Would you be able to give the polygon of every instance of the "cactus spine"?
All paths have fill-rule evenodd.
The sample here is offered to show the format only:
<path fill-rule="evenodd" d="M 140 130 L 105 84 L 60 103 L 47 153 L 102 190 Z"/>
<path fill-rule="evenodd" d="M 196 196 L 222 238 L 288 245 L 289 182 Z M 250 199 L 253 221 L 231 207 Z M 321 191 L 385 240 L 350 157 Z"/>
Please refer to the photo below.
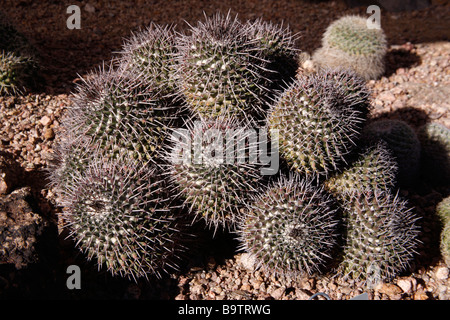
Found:
<path fill-rule="evenodd" d="M 407 202 L 388 192 L 372 191 L 368 192 L 354 192 L 345 196 L 344 210 L 347 232 L 343 258 L 338 271 L 346 277 L 363 280 L 369 285 L 373 285 L 381 281 L 390 280 L 408 267 L 414 258 L 418 244 L 419 227 L 417 223 L 418 217 L 407 207 Z"/>
<path fill-rule="evenodd" d="M 339 236 L 338 227 L 339 223 L 337 207 L 333 198 L 322 189 L 314 186 L 310 181 L 302 179 L 299 175 L 293 174 L 289 177 L 282 177 L 257 196 L 248 205 L 248 212 L 240 224 L 238 234 L 242 244 L 242 248 L 255 257 L 258 266 L 263 267 L 266 271 L 278 274 L 297 275 L 305 273 L 311 274 L 322 270 L 330 260 L 331 256 L 337 245 Z"/>
<path fill-rule="evenodd" d="M 291 167 L 301 173 L 310 175 L 327 176 L 340 168 L 346 162 L 345 157 L 354 150 L 365 120 L 366 111 L 361 111 L 366 105 L 368 93 L 364 85 L 355 77 L 352 82 L 354 86 L 350 88 L 347 80 L 352 77 L 343 71 L 327 71 L 298 79 L 281 95 L 272 108 L 268 118 L 270 129 L 279 130 L 280 144 L 280 153 L 287 160 Z"/>

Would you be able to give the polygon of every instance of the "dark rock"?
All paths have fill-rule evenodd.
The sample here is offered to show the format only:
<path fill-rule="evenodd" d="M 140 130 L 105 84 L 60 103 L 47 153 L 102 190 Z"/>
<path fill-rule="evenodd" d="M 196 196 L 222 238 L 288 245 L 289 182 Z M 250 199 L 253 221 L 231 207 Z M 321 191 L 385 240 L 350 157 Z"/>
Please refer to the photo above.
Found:
<path fill-rule="evenodd" d="M 18 184 L 20 180 L 20 166 L 8 153 L 0 151 L 0 195 L 7 194 L 11 192 Z"/>
<path fill-rule="evenodd" d="M 45 225 L 44 221 L 41 216 L 34 212 L 30 204 L 31 200 L 31 194 L 29 186 L 15 191 L 7 195 L 0 196 L 0 264 L 13 264 L 18 269 L 24 268 L 31 263 L 37 262 L 37 256 L 35 247 L 38 239 L 44 229 Z"/>

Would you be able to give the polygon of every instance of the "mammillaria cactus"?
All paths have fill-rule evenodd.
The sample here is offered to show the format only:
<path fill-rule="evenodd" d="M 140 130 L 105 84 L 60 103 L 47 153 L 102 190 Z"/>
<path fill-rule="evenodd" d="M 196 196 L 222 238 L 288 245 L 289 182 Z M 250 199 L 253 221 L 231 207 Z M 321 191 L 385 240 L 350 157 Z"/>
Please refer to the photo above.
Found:
<path fill-rule="evenodd" d="M 66 209 L 62 214 L 66 224 L 80 249 L 87 254 L 89 260 L 95 258 L 99 266 L 106 265 L 107 269 L 114 275 L 118 274 L 135 279 L 152 275 L 159 276 L 161 272 L 176 267 L 176 259 L 183 249 L 182 240 L 185 234 L 183 227 L 176 212 L 171 208 L 163 180 L 152 165 L 124 158 L 109 160 L 100 157 L 90 161 L 84 171 L 72 171 L 72 179 L 69 179 L 61 196 L 61 205 Z"/>
<path fill-rule="evenodd" d="M 268 123 L 271 129 L 279 130 L 280 148 L 280 153 L 294 169 L 303 174 L 312 174 L 320 176 L 326 176 L 340 168 L 345 161 L 345 157 L 354 150 L 365 120 L 368 96 L 368 92 L 363 83 L 354 76 L 351 87 L 348 80 L 353 77 L 344 71 L 325 71 L 297 79 L 278 99 L 273 106 L 268 117 Z"/>
<path fill-rule="evenodd" d="M 419 229 L 417 222 L 418 218 L 407 205 L 406 201 L 402 200 L 397 196 L 393 196 L 390 192 L 376 191 L 353 192 L 344 197 L 346 200 L 344 206 L 345 225 L 347 229 L 346 242 L 342 261 L 338 271 L 346 277 L 365 280 L 367 284 L 373 285 L 380 281 L 389 280 L 403 271 L 410 265 L 414 257 L 419 241 L 418 237 Z"/>
<path fill-rule="evenodd" d="M 290 83 L 295 77 L 298 66 L 297 57 L 300 51 L 295 47 L 296 35 L 292 34 L 288 27 L 285 27 L 281 24 L 276 24 L 260 19 L 250 22 L 249 20 L 245 25 L 252 40 L 253 38 L 258 51 L 262 51 L 263 58 L 268 61 L 267 72 L 267 76 L 272 82 L 271 90 L 275 90 Z"/>
<path fill-rule="evenodd" d="M 443 224 L 447 224 L 450 223 L 450 196 L 449 196 L 445 198 L 436 206 L 436 212 Z"/>
<path fill-rule="evenodd" d="M 0 51 L 0 95 L 10 95 L 24 90 L 31 82 L 35 73 L 36 66 L 35 61 L 28 57 L 19 56 L 11 52 Z"/>
<path fill-rule="evenodd" d="M 174 185 L 174 189 L 178 191 L 185 200 L 185 204 L 197 218 L 202 218 L 209 227 L 232 229 L 240 216 L 250 196 L 257 191 L 262 177 L 259 170 L 260 165 L 250 157 L 254 156 L 256 143 L 252 141 L 250 128 L 233 119 L 225 118 L 217 118 L 213 120 L 191 121 L 187 123 L 187 129 L 178 130 L 171 136 L 173 143 L 172 148 L 166 156 L 170 165 L 168 170 Z"/>
<path fill-rule="evenodd" d="M 358 154 L 358 158 L 346 169 L 331 177 L 323 183 L 326 189 L 340 199 L 343 195 L 350 194 L 354 192 L 369 192 L 375 190 L 389 192 L 396 184 L 397 165 L 393 157 L 391 152 L 384 142 L 380 142 L 372 146 L 366 147 Z"/>
<path fill-rule="evenodd" d="M 321 188 L 315 187 L 309 180 L 304 180 L 297 174 L 293 174 L 289 177 L 282 177 L 263 192 L 254 197 L 253 201 L 248 203 L 248 211 L 242 220 L 237 232 L 243 248 L 256 259 L 258 267 L 262 267 L 267 271 L 279 274 L 298 275 L 304 273 L 311 274 L 322 270 L 330 260 L 332 254 L 337 247 L 339 234 L 339 225 L 338 208 L 333 198 Z"/>
<path fill-rule="evenodd" d="M 450 267 L 450 196 L 448 196 L 442 200 L 438 204 L 436 208 L 436 212 L 442 223 L 443 227 L 441 231 L 440 242 L 440 248 L 441 254 L 446 264 Z"/>
<path fill-rule="evenodd" d="M 4 16 L 0 13 L 0 95 L 10 95 L 35 87 L 37 80 L 37 72 L 39 68 L 38 62 L 36 56 L 36 52 L 25 36 L 20 33 L 8 22 Z"/>
<path fill-rule="evenodd" d="M 387 42 L 383 30 L 381 28 L 369 28 L 367 25 L 367 19 L 359 16 L 344 16 L 329 25 L 324 34 L 322 40 L 322 46 L 313 55 L 313 59 L 319 66 L 335 68 L 339 67 L 351 69 L 366 80 L 379 78 L 385 71 L 385 56 L 387 49 Z"/>
<path fill-rule="evenodd" d="M 447 265 L 450 266 L 450 223 L 447 223 L 443 229 L 441 233 L 440 248 L 442 257 Z"/>
<path fill-rule="evenodd" d="M 409 185 L 417 179 L 419 171 L 421 147 L 417 136 L 413 128 L 403 121 L 394 119 L 379 119 L 368 124 L 364 127 L 361 139 L 365 143 L 371 144 L 381 140 L 386 142 L 393 154 L 398 166 L 398 181 L 400 185 Z"/>
<path fill-rule="evenodd" d="M 177 72 L 180 88 L 187 102 L 195 112 L 204 117 L 228 116 L 237 117 L 251 121 L 260 116 L 263 109 L 267 103 L 266 99 L 268 82 L 265 69 L 267 63 L 264 59 L 261 50 L 256 50 L 254 40 L 250 38 L 246 28 L 236 17 L 232 19 L 230 15 L 224 16 L 217 14 L 211 18 L 207 17 L 204 23 L 200 22 L 190 29 L 191 34 L 179 36 L 177 40 L 178 55 Z"/>
<path fill-rule="evenodd" d="M 114 157 L 121 155 L 126 155 L 131 158 L 158 162 L 158 153 L 166 136 L 167 129 L 172 119 L 171 111 L 158 97 L 154 83 L 150 82 L 143 85 L 137 77 L 130 78 L 127 73 L 120 69 L 104 69 L 97 72 L 92 72 L 77 89 L 77 91 L 73 96 L 73 103 L 68 111 L 62 126 L 66 132 L 65 136 L 69 139 L 83 140 L 85 144 L 83 148 L 100 149 L 105 156 Z M 71 144 L 78 143 L 72 140 Z"/>
<path fill-rule="evenodd" d="M 429 181 L 443 183 L 448 183 L 450 180 L 450 129 L 438 123 L 433 122 L 423 125 L 418 131 L 418 137 L 423 151 L 421 154 L 421 164 L 422 176 Z"/>
<path fill-rule="evenodd" d="M 179 90 L 175 78 L 176 49 L 175 42 L 175 36 L 173 27 L 169 26 L 162 27 L 153 23 L 149 27 L 134 34 L 130 38 L 125 41 L 121 55 L 119 59 L 120 63 L 133 77 L 139 78 L 142 83 L 154 83 L 156 94 L 162 98 L 176 98 Z"/>

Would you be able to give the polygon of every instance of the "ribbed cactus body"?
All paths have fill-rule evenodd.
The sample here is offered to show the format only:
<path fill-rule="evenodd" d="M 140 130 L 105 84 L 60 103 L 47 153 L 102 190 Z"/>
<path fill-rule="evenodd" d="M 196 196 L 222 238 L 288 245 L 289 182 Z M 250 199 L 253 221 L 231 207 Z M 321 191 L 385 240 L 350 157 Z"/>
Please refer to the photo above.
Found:
<path fill-rule="evenodd" d="M 406 202 L 388 192 L 375 192 L 354 192 L 346 196 L 346 201 L 344 205 L 345 224 L 347 231 L 343 258 L 340 267 L 340 273 L 347 277 L 364 280 L 369 284 L 375 284 L 380 281 L 389 280 L 406 270 L 413 260 L 419 243 L 418 237 L 419 229 L 417 222 L 418 217 L 408 207 Z"/>
<path fill-rule="evenodd" d="M 385 69 L 385 56 L 387 49 L 387 42 L 382 28 L 368 28 L 367 23 L 367 18 L 356 16 L 344 16 L 330 24 L 323 35 L 322 41 L 322 45 L 313 55 L 313 60 L 320 66 L 334 68 L 348 68 L 355 71 L 360 76 L 367 80 L 377 78 L 383 74 Z"/>
<path fill-rule="evenodd" d="M 273 106 L 268 118 L 270 129 L 274 129 L 279 131 L 280 154 L 287 160 L 291 167 L 301 173 L 310 175 L 327 176 L 340 168 L 345 161 L 345 157 L 354 150 L 365 120 L 366 111 L 362 111 L 367 101 L 367 92 L 364 86 L 354 78 L 357 84 L 349 90 L 348 81 L 340 81 L 348 78 L 344 72 L 327 71 L 298 79 L 280 96 Z"/>
<path fill-rule="evenodd" d="M 266 271 L 277 274 L 299 275 L 305 273 L 310 274 L 321 271 L 329 262 L 338 242 L 339 232 L 339 224 L 337 207 L 335 201 L 321 188 L 315 187 L 310 181 L 304 180 L 296 174 L 289 177 L 283 177 L 254 198 L 254 200 L 248 203 L 248 213 L 242 221 L 238 230 L 238 234 L 242 244 L 242 248 L 256 258 L 257 266 L 263 267 Z"/>

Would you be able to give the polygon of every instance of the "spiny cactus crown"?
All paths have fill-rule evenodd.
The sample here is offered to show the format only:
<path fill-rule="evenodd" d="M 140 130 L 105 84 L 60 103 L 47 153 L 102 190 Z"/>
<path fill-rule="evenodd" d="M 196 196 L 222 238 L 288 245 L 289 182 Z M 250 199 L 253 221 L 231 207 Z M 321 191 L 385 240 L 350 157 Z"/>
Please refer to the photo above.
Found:
<path fill-rule="evenodd" d="M 62 205 L 67 208 L 63 215 L 79 248 L 88 254 L 88 259 L 96 258 L 99 267 L 104 264 L 113 275 L 118 274 L 135 279 L 148 274 L 160 275 L 160 272 L 176 266 L 175 261 L 180 248 L 175 245 L 178 239 L 182 238 L 182 229 L 177 225 L 179 221 L 172 211 L 164 185 L 163 181 L 151 165 L 139 165 L 124 158 L 120 161 L 114 160 L 95 159 L 89 163 L 88 167 L 82 172 L 75 170 L 62 196 Z"/>
<path fill-rule="evenodd" d="M 282 177 L 263 192 L 255 197 L 248 205 L 248 213 L 242 221 L 238 230 L 238 234 L 241 240 L 242 248 L 255 256 L 258 265 L 270 272 L 295 275 L 316 272 L 326 265 L 337 243 L 338 235 L 338 224 L 337 207 L 334 200 L 320 188 L 315 187 L 310 181 L 302 179 L 298 174 L 287 177 Z"/>
<path fill-rule="evenodd" d="M 208 226 L 229 228 L 233 226 L 241 215 L 245 204 L 251 194 L 257 192 L 261 177 L 259 170 L 259 164 L 250 160 L 250 150 L 256 146 L 247 127 L 235 119 L 217 118 L 213 120 L 191 121 L 187 123 L 187 129 L 177 130 L 171 136 L 173 144 L 167 156 L 170 165 L 168 170 L 176 189 L 180 190 L 182 195 L 186 199 L 185 204 L 190 208 L 190 212 L 205 220 Z"/>
<path fill-rule="evenodd" d="M 355 86 L 349 88 L 348 76 L 343 76 L 344 71 L 327 71 L 299 78 L 281 95 L 272 108 L 268 120 L 271 129 L 279 129 L 280 145 L 280 151 L 292 167 L 302 173 L 326 176 L 340 168 L 345 162 L 345 158 L 355 147 L 367 113 L 359 111 L 367 104 L 367 92 L 364 85 L 356 80 L 351 83 Z"/>
<path fill-rule="evenodd" d="M 339 273 L 346 277 L 365 280 L 368 285 L 373 285 L 381 281 L 391 280 L 410 265 L 416 253 L 419 242 L 418 236 L 419 232 L 418 218 L 408 206 L 406 201 L 401 199 L 397 195 L 393 196 L 390 192 L 376 191 L 365 192 L 353 192 L 345 196 L 344 210 L 346 219 L 346 241 L 343 258 L 339 268 Z"/>
<path fill-rule="evenodd" d="M 383 55 L 386 49 L 386 41 L 385 36 L 382 30 L 378 28 L 368 28 L 366 18 L 357 16 L 345 16 L 333 22 L 327 29 L 323 37 L 323 46 L 337 48 L 351 55 Z"/>
<path fill-rule="evenodd" d="M 225 17 L 218 14 L 211 18 L 206 18 L 205 23 L 199 22 L 197 26 L 190 28 L 190 35 L 183 35 L 179 37 L 177 47 L 179 52 L 177 70 L 180 86 L 185 98 L 195 112 L 204 117 L 229 116 L 252 120 L 252 116 L 260 115 L 265 104 L 265 97 L 268 93 L 267 85 L 268 81 L 264 76 L 264 68 L 267 63 L 262 56 L 262 51 L 255 50 L 254 41 L 249 36 L 241 22 L 235 16 L 233 20 L 229 14 Z"/>

